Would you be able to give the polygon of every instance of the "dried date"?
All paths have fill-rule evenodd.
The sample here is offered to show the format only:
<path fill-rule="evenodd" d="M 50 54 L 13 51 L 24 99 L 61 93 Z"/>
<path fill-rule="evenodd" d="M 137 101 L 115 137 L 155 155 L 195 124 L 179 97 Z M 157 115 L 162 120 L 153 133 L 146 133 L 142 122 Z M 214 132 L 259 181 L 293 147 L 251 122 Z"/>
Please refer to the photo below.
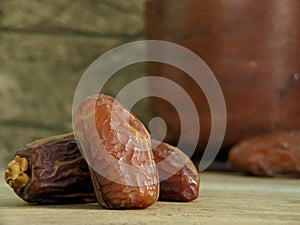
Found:
<path fill-rule="evenodd" d="M 300 177 L 300 131 L 292 131 L 288 132 L 280 132 L 272 133 L 244 140 L 239 143 L 232 148 L 229 153 L 229 162 L 232 168 L 243 173 L 253 175 L 275 177 Z"/>
<path fill-rule="evenodd" d="M 116 176 L 125 176 L 118 182 L 114 182 L 100 175 L 93 168 L 89 168 L 79 150 L 79 143 L 75 141 L 74 134 L 59 135 L 38 140 L 26 146 L 16 153 L 15 157 L 7 166 L 5 173 L 5 180 L 14 190 L 16 194 L 29 203 L 50 204 L 88 203 L 97 201 L 91 178 L 91 174 L 98 194 L 99 202 L 106 208 L 144 208 L 156 202 L 158 191 L 160 200 L 177 201 L 190 201 L 197 198 L 199 193 L 199 175 L 192 161 L 182 152 L 173 146 L 153 140 L 153 157 L 150 148 L 150 139 L 148 133 L 140 122 L 131 114 L 127 110 L 124 117 L 119 115 L 121 120 L 129 119 L 129 124 L 125 122 L 121 127 L 122 132 L 111 133 L 104 121 L 100 110 L 97 119 L 102 119 L 102 125 L 97 127 L 106 146 L 105 150 L 112 154 L 115 159 L 119 159 L 116 164 L 120 163 L 120 156 L 125 157 L 123 162 L 117 166 L 124 164 L 123 168 L 132 170 L 130 176 L 124 171 Z M 135 137 L 135 143 L 128 150 L 124 144 L 128 144 L 130 140 L 124 136 L 124 132 L 129 130 L 133 130 Z M 97 162 L 97 166 L 107 166 L 109 175 L 118 171 L 106 162 Z M 106 101 L 104 106 L 111 110 L 113 99 L 106 96 L 102 96 Z M 149 179 L 142 177 L 142 172 L 147 172 L 154 177 Z M 160 185 L 157 184 L 157 174 L 153 160 L 153 158 L 157 166 L 160 181 Z M 89 128 L 85 128 L 82 134 L 90 136 L 89 125 L 85 124 Z M 121 180 L 126 177 L 134 180 L 127 183 Z M 94 153 L 93 149 L 86 152 L 91 158 Z M 119 110 L 123 112 L 124 108 L 118 103 Z M 117 135 L 119 139 L 112 139 L 113 135 Z M 112 120 L 108 111 L 106 117 Z M 135 152 L 132 147 L 141 148 Z M 100 149 L 95 148 L 97 154 Z M 87 139 L 94 143 L 92 139 Z M 134 167 L 129 163 L 134 163 Z"/>
<path fill-rule="evenodd" d="M 24 200 L 30 203 L 47 204 L 60 204 L 83 203 L 95 202 L 96 200 L 91 179 L 86 161 L 83 158 L 79 150 L 73 134 L 64 134 L 38 140 L 25 146 L 24 148 L 17 152 L 13 160 L 8 163 L 4 176 L 5 180 L 13 189 L 16 194 Z"/>
<path fill-rule="evenodd" d="M 166 143 L 160 143 L 156 140 L 152 140 L 154 159 L 156 164 L 158 168 L 160 180 L 160 193 L 159 198 L 160 200 L 177 201 L 191 201 L 197 198 L 199 194 L 199 189 L 200 181 L 199 174 L 195 166 L 191 160 L 179 149 L 173 146 Z"/>
<path fill-rule="evenodd" d="M 151 205 L 157 201 L 159 193 L 159 181 L 158 172 L 153 159 L 150 135 L 141 122 L 120 103 L 111 97 L 104 95 L 95 95 L 87 98 L 81 103 L 76 112 L 75 117 L 75 134 L 79 141 L 82 147 L 83 153 L 89 165 L 95 191 L 99 204 L 106 208 L 145 208 Z"/>

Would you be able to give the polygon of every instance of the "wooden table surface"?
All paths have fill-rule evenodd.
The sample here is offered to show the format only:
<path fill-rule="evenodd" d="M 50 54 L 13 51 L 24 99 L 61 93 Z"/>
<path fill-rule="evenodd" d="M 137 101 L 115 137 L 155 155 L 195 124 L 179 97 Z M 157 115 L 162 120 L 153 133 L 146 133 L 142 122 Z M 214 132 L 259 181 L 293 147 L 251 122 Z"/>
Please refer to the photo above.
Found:
<path fill-rule="evenodd" d="M 97 204 L 93 204 L 49 206 L 31 205 L 24 202 L 16 196 L 8 186 L 4 182 L 2 178 L 0 184 L 0 225 L 33 225 L 37 224 L 41 225 L 54 224 L 70 225 L 113 224 L 137 224 L 141 225 L 148 224 L 196 224 L 259 224 L 270 224 L 274 225 L 279 224 L 300 224 L 300 179 L 282 179 L 247 177 L 232 173 L 205 172 L 201 174 L 201 184 L 200 197 L 193 202 L 187 203 L 158 202 L 149 208 L 142 210 L 109 210 L 100 208 Z"/>

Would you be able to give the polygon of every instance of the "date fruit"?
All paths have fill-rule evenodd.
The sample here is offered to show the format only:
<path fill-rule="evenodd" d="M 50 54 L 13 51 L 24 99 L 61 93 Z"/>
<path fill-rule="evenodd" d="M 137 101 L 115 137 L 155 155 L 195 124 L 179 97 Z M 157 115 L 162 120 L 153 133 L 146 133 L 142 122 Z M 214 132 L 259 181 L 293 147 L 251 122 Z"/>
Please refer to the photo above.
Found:
<path fill-rule="evenodd" d="M 51 204 L 59 204 L 82 203 L 96 202 L 97 200 L 92 187 L 90 174 L 88 166 L 79 151 L 73 134 L 64 134 L 35 141 L 34 143 L 28 145 L 16 154 L 13 160 L 8 163 L 5 175 L 5 180 L 22 199 L 30 203 Z M 193 163 L 181 150 L 166 143 L 161 143 L 152 139 L 154 160 L 157 166 L 160 180 L 160 189 L 159 200 L 170 201 L 190 201 L 196 199 L 199 193 L 199 175 Z M 36 191 L 39 185 L 41 187 L 49 185 L 49 179 L 41 179 L 35 180 L 35 186 L 32 179 L 30 182 L 31 177 L 39 177 L 38 173 L 42 171 L 36 162 L 37 156 L 42 154 L 52 154 L 48 159 L 48 163 L 54 165 L 55 161 L 59 160 L 60 154 L 56 154 L 57 151 L 72 155 L 75 157 L 73 166 L 81 168 L 72 179 L 77 181 L 73 185 L 68 187 L 69 193 L 64 189 L 59 198 L 53 198 L 53 194 L 41 194 L 46 190 Z M 77 196 L 87 196 L 84 198 L 80 197 L 75 201 L 70 201 L 69 194 L 74 193 L 73 189 L 77 189 Z M 66 171 L 76 169 L 76 168 L 69 167 Z M 68 143 L 68 149 L 66 153 L 66 145 L 62 143 Z M 58 184 L 60 177 L 54 183 Z M 64 180 L 66 176 L 61 176 Z M 45 151 L 50 151 L 49 153 L 45 153 Z M 43 150 L 37 150 L 43 148 Z M 49 160 L 54 162 L 49 162 Z"/>
<path fill-rule="evenodd" d="M 195 166 L 191 160 L 179 149 L 166 143 L 160 143 L 156 140 L 152 140 L 154 159 L 158 169 L 160 181 L 160 193 L 159 198 L 160 200 L 177 201 L 191 201 L 197 198 L 199 194 L 199 189 L 200 181 L 199 174 Z"/>
<path fill-rule="evenodd" d="M 229 162 L 232 168 L 243 173 L 252 175 L 276 177 L 300 177 L 300 131 L 292 131 L 288 132 L 277 132 L 244 140 L 232 148 L 229 153 Z"/>
<path fill-rule="evenodd" d="M 95 191 L 99 204 L 106 208 L 145 208 L 153 204 L 157 201 L 159 194 L 159 181 L 158 172 L 153 159 L 153 155 L 151 149 L 151 142 L 150 135 L 141 122 L 120 103 L 112 97 L 101 94 L 88 97 L 80 104 L 75 114 L 75 135 L 82 147 L 82 151 L 89 165 L 92 179 Z"/>
<path fill-rule="evenodd" d="M 5 180 L 13 189 L 16 194 L 28 203 L 49 204 L 62 204 L 83 203 L 96 202 L 96 197 L 94 193 L 93 186 L 86 161 L 82 157 L 73 134 L 64 134 L 38 140 L 25 146 L 24 148 L 17 152 L 13 160 L 8 163 L 4 176 Z"/>

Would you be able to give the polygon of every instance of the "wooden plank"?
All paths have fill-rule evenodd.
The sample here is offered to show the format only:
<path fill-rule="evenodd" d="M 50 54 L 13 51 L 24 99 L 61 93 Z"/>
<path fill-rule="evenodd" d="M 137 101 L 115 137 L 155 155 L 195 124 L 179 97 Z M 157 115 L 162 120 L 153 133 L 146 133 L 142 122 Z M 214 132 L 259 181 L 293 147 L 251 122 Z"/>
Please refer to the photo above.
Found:
<path fill-rule="evenodd" d="M 276 179 L 268 178 L 246 177 L 229 173 L 211 173 L 206 172 L 201 174 L 201 196 L 195 201 L 189 203 L 159 202 L 149 208 L 142 210 L 108 210 L 100 208 L 97 204 L 77 205 L 46 206 L 30 205 L 17 198 L 7 185 L 2 182 L 0 185 L 0 224 L 10 225 L 23 224 L 80 224 L 181 224 L 276 224 L 299 224 L 300 218 L 300 183 L 298 179 Z"/>

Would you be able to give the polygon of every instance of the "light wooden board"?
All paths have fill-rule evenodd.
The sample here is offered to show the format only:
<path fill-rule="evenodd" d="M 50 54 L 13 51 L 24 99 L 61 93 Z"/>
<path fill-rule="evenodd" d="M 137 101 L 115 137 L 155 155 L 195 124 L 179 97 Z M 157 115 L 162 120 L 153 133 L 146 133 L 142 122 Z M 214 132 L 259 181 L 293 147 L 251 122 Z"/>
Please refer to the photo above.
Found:
<path fill-rule="evenodd" d="M 158 202 L 149 208 L 142 210 L 109 210 L 100 208 L 97 204 L 46 206 L 31 205 L 20 200 L 2 180 L 0 186 L 0 224 L 5 225 L 44 224 L 42 225 L 53 224 L 75 225 L 110 224 L 168 224 L 232 224 L 270 224 L 274 225 L 279 224 L 300 224 L 300 179 L 279 179 L 267 178 L 247 177 L 231 173 L 224 173 L 206 172 L 201 174 L 201 195 L 197 200 L 189 203 Z"/>

